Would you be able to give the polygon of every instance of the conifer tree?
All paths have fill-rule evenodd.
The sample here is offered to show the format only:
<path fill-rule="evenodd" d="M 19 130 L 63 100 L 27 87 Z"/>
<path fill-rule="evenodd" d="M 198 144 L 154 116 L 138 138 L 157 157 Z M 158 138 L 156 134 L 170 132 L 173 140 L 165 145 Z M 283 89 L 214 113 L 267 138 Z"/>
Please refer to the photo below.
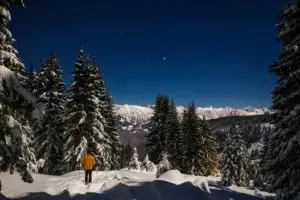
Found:
<path fill-rule="evenodd" d="M 181 151 L 180 146 L 181 140 L 180 142 L 181 137 L 180 124 L 179 120 L 178 115 L 174 101 L 171 101 L 171 102 L 169 106 L 169 111 L 167 116 L 166 123 L 165 127 L 167 136 L 167 142 L 166 142 L 169 159 L 173 167 L 176 168 L 180 170 L 181 163 L 180 162 L 180 153 Z"/>
<path fill-rule="evenodd" d="M 222 176 L 221 181 L 222 185 L 226 186 L 230 186 L 234 184 L 235 184 L 236 175 L 235 173 L 237 170 L 237 166 L 234 160 L 233 154 L 234 150 L 232 144 L 232 138 L 231 134 L 227 134 L 227 136 L 225 142 L 225 147 L 222 153 L 221 158 L 221 172 Z"/>
<path fill-rule="evenodd" d="M 123 144 L 121 150 L 121 154 L 119 163 L 121 164 L 121 168 L 123 168 L 128 167 L 131 157 L 132 153 L 133 155 L 133 150 L 130 144 L 128 142 L 127 144 Z"/>
<path fill-rule="evenodd" d="M 115 115 L 113 106 L 112 97 L 108 95 L 106 95 L 106 100 L 107 104 L 106 111 L 104 115 L 106 120 L 107 125 L 105 130 L 108 134 L 110 138 L 110 139 L 111 163 L 110 163 L 112 171 L 113 170 L 119 169 L 121 168 L 120 161 L 121 146 L 119 136 L 117 132 L 117 126 L 116 115 Z"/>
<path fill-rule="evenodd" d="M 91 152 L 93 152 L 96 159 L 96 167 L 101 170 L 109 170 L 111 167 L 112 160 L 111 149 L 111 139 L 109 133 L 108 134 L 109 129 L 106 130 L 106 127 L 108 127 L 108 123 L 104 117 L 105 113 L 105 107 L 106 103 L 101 95 L 102 91 L 104 91 L 104 88 L 102 88 L 99 70 L 95 60 L 95 58 L 92 62 L 88 60 L 87 66 L 87 70 L 85 74 L 86 80 L 87 81 L 86 85 L 87 101 L 86 99 L 85 109 L 87 116 L 84 130 L 85 130 L 88 140 L 88 147 Z M 90 135 L 87 135 L 89 131 Z"/>
<path fill-rule="evenodd" d="M 90 133 L 86 131 L 84 125 L 86 122 L 86 118 L 87 114 L 85 110 L 85 105 L 88 98 L 86 87 L 87 83 L 86 76 L 87 68 L 86 63 L 87 63 L 84 53 L 83 49 L 81 49 L 75 63 L 73 73 L 73 78 L 71 83 L 71 87 L 69 91 L 67 105 L 66 118 L 67 130 L 65 134 L 66 136 L 66 142 L 64 148 L 65 153 L 65 157 L 64 161 L 66 164 L 66 171 L 72 171 L 79 167 L 79 162 L 82 157 L 87 153 L 88 149 L 88 137 Z"/>
<path fill-rule="evenodd" d="M 46 70 L 48 69 L 47 66 L 47 59 L 43 58 L 45 59 L 42 59 L 40 65 L 40 69 L 37 74 L 36 77 L 35 83 L 35 87 L 33 91 L 33 94 L 37 97 L 38 101 L 46 105 L 48 101 L 47 96 L 45 96 L 45 92 L 46 94 L 49 90 L 46 85 L 48 84 L 46 82 L 48 81 L 47 74 Z"/>
<path fill-rule="evenodd" d="M 137 150 L 134 146 L 133 150 L 133 154 L 128 167 L 129 170 L 135 170 L 140 171 L 140 163 L 138 159 L 139 156 L 138 155 Z"/>
<path fill-rule="evenodd" d="M 156 176 L 157 178 L 161 176 L 164 173 L 172 169 L 172 166 L 168 159 L 168 154 L 164 153 L 163 152 L 162 159 L 159 163 L 157 169 Z"/>
<path fill-rule="evenodd" d="M 65 87 L 63 82 L 62 71 L 60 67 L 59 62 L 55 55 L 52 55 L 48 60 L 42 71 L 47 78 L 48 79 L 43 80 L 43 92 L 40 96 L 45 103 L 46 108 L 45 111 L 45 115 L 39 127 L 35 133 L 35 147 L 38 160 L 39 159 L 44 159 L 45 163 L 43 168 L 40 172 L 53 175 L 56 174 L 62 174 L 63 172 L 62 166 L 63 154 L 63 146 L 64 142 L 63 135 L 65 128 L 63 116 L 65 99 Z"/>
<path fill-rule="evenodd" d="M 281 42 L 282 47 L 280 56 L 278 60 L 270 66 L 270 71 L 277 76 L 277 85 L 273 92 L 273 103 L 272 107 L 276 112 L 274 119 L 275 129 L 269 139 L 271 144 L 272 152 L 268 163 L 269 183 L 271 187 L 277 194 L 276 198 L 282 200 L 293 200 L 299 198 L 300 180 L 300 145 L 299 141 L 300 135 L 299 129 L 300 113 L 300 83 L 299 79 L 300 71 L 300 39 L 299 35 L 300 27 L 300 23 L 299 19 L 300 13 L 300 2 L 297 0 L 287 6 L 280 14 L 279 18 L 280 22 L 277 27 L 278 38 Z"/>
<path fill-rule="evenodd" d="M 157 96 L 154 110 L 154 114 L 152 118 L 150 124 L 151 126 L 149 134 L 147 135 L 146 148 L 146 152 L 148 153 L 150 160 L 151 160 L 155 163 L 157 163 L 161 160 L 161 156 L 164 151 L 167 150 L 166 141 L 166 130 L 165 128 L 169 105 L 169 100 L 167 96 L 164 96 L 160 95 L 158 96 Z"/>
<path fill-rule="evenodd" d="M 27 82 L 26 84 L 27 90 L 33 94 L 37 86 L 37 74 L 34 70 L 32 65 L 30 65 L 29 72 L 27 74 Z"/>
<path fill-rule="evenodd" d="M 205 176 L 217 175 L 219 171 L 218 153 L 216 149 L 217 146 L 215 138 L 212 134 L 210 129 L 205 119 L 204 117 L 204 119 L 200 121 L 200 133 L 199 138 L 197 142 L 199 141 L 199 145 L 198 148 L 199 148 L 195 156 L 194 173 L 192 174 L 196 174 L 200 175 Z"/>
<path fill-rule="evenodd" d="M 272 152 L 269 152 L 269 144 L 270 146 L 269 138 L 272 132 L 271 130 L 273 129 L 269 128 L 270 129 L 266 129 L 268 130 L 264 132 L 263 137 L 263 144 L 262 155 L 261 160 L 262 158 L 261 167 L 261 172 L 263 179 L 263 181 L 262 181 L 265 187 L 264 188 L 265 190 L 269 190 L 270 189 L 270 185 L 268 185 L 268 174 L 269 176 L 268 170 L 269 154 Z"/>
<path fill-rule="evenodd" d="M 265 188 L 265 184 L 267 181 L 267 172 L 266 165 L 268 157 L 267 155 L 268 149 L 268 138 L 271 132 L 271 128 L 269 127 L 263 127 L 262 130 L 262 138 L 263 148 L 256 151 L 252 151 L 251 160 L 251 166 L 252 170 L 249 173 L 250 177 L 253 178 L 253 186 L 261 188 L 265 190 L 268 188 Z M 255 156 L 253 158 L 253 154 L 254 152 Z M 252 177 L 250 176 L 253 175 Z"/>
<path fill-rule="evenodd" d="M 181 158 L 182 165 L 181 163 L 182 172 L 188 174 L 192 173 L 194 167 L 198 167 L 193 165 L 197 162 L 195 159 L 195 155 L 197 155 L 200 148 L 199 136 L 200 132 L 200 120 L 196 113 L 196 108 L 193 102 L 188 107 L 184 112 L 183 114 L 182 125 L 181 123 L 183 136 L 185 142 L 182 147 L 183 155 L 182 160 Z"/>
<path fill-rule="evenodd" d="M 153 172 L 155 171 L 155 167 L 154 163 L 153 163 L 149 160 L 149 156 L 147 155 L 146 155 L 143 162 L 142 161 L 140 168 L 141 166 L 141 170 L 145 170 L 147 172 Z"/>
<path fill-rule="evenodd" d="M 8 7 L 12 4 L 23 6 L 24 6 L 23 1 L 21 0 L 16 1 L 14 0 L 4 0 L 0 2 L 1 11 L 0 14 L 0 44 L 1 42 L 0 49 L 1 56 L 0 59 L 0 64 L 5 66 L 9 69 L 14 72 L 17 78 L 20 82 L 22 86 L 26 86 L 26 80 L 27 82 L 25 66 L 17 56 L 18 52 L 14 46 L 15 40 L 12 36 L 11 32 L 8 28 L 8 24 L 10 23 L 11 19 L 11 15 L 8 9 Z"/>
<path fill-rule="evenodd" d="M 231 127 L 228 136 L 226 140 L 226 145 L 222 154 L 221 161 L 221 175 L 222 173 L 221 183 L 226 186 L 230 186 L 230 185 L 234 184 L 238 186 L 248 186 L 250 181 L 247 173 L 249 166 L 249 160 L 246 147 L 245 142 L 242 137 L 238 127 Z"/>
<path fill-rule="evenodd" d="M 22 1 L 4 0 L 0 2 L 0 172 L 10 170 L 12 173 L 14 170 L 18 171 L 24 181 L 31 183 L 33 179 L 30 174 L 28 166 L 34 160 L 34 156 L 31 151 L 26 145 L 29 145 L 28 139 L 30 139 L 31 130 L 26 128 L 28 124 L 29 117 L 32 110 L 32 105 L 34 102 L 28 100 L 24 95 L 25 94 L 31 96 L 22 86 L 26 85 L 25 69 L 23 64 L 17 56 L 17 52 L 13 45 L 13 39 L 9 30 L 7 27 L 11 20 L 11 16 L 8 9 L 10 5 L 15 4 L 23 5 Z M 1 76 L 3 72 L 6 76 Z M 23 94 L 19 94 L 21 90 Z"/>
<path fill-rule="evenodd" d="M 91 151 L 94 155 L 96 159 L 96 168 L 100 170 L 107 170 L 111 168 L 112 159 L 111 152 L 111 138 L 107 131 L 108 129 L 107 123 L 104 115 L 107 115 L 108 111 L 107 103 L 105 100 L 105 93 L 103 81 L 100 76 L 99 70 L 95 60 L 91 61 L 87 58 L 85 58 L 83 50 L 80 50 L 80 52 L 74 67 L 73 78 L 69 94 L 69 101 L 67 105 L 67 117 L 66 123 L 68 124 L 68 131 L 66 132 L 67 140 L 65 145 L 66 157 L 65 162 L 67 163 L 69 172 L 79 166 L 79 161 L 87 151 Z"/>

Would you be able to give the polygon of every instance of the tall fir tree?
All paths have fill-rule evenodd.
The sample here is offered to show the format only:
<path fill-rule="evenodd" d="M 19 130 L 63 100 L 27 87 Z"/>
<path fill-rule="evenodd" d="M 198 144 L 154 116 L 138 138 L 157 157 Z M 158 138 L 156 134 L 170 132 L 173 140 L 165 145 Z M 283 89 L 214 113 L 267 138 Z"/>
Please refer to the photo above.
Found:
<path fill-rule="evenodd" d="M 270 143 L 269 139 L 272 133 L 272 128 L 269 129 L 264 133 L 263 138 L 262 161 L 262 171 L 263 180 L 263 184 L 265 184 L 265 190 L 270 190 L 269 179 L 269 174 L 268 165 L 270 156 L 272 153 L 273 152 L 271 148 L 270 150 Z"/>
<path fill-rule="evenodd" d="M 110 162 L 111 168 L 112 170 L 116 170 L 121 168 L 120 162 L 121 150 L 121 145 L 119 137 L 117 130 L 117 126 L 116 115 L 114 111 L 113 103 L 112 98 L 110 95 L 106 95 L 106 100 L 107 104 L 106 111 L 104 115 L 107 124 L 106 125 L 105 131 L 107 132 L 110 138 L 110 148 L 111 154 L 110 152 L 111 158 L 111 164 Z"/>
<path fill-rule="evenodd" d="M 217 175 L 219 169 L 217 147 L 216 141 L 211 132 L 205 119 L 202 120 L 198 117 L 194 103 L 191 103 L 188 107 L 184 112 L 183 116 L 182 125 L 183 139 L 184 137 L 185 144 L 181 142 L 181 147 L 180 151 L 185 153 L 181 159 L 182 164 L 183 172 L 202 176 Z"/>
<path fill-rule="evenodd" d="M 127 144 L 123 144 L 121 150 L 121 154 L 119 163 L 121 164 L 121 168 L 125 168 L 128 167 L 131 157 L 132 153 L 133 155 L 133 150 L 130 144 L 128 142 Z"/>
<path fill-rule="evenodd" d="M 62 71 L 58 60 L 54 54 L 48 60 L 42 71 L 47 79 L 39 81 L 43 81 L 42 85 L 44 86 L 43 91 L 40 96 L 45 103 L 45 115 L 41 123 L 41 126 L 38 127 L 35 133 L 35 147 L 38 160 L 39 159 L 44 159 L 45 163 L 42 169 L 40 169 L 40 172 L 53 175 L 58 175 L 63 173 L 63 166 L 62 162 L 63 158 L 63 147 L 64 141 L 63 134 L 66 128 L 63 122 L 64 122 L 63 116 L 64 112 L 65 94 L 65 88 L 62 75 Z"/>
<path fill-rule="evenodd" d="M 17 56 L 18 52 L 14 46 L 15 40 L 12 36 L 11 32 L 8 28 L 8 24 L 10 23 L 11 19 L 11 15 L 8 9 L 8 7 L 12 4 L 24 6 L 23 1 L 21 0 L 16 1 L 14 0 L 4 0 L 0 2 L 1 11 L 0 14 L 0 44 L 1 42 L 0 49 L 1 55 L 0 60 L 0 64 L 5 66 L 9 69 L 14 72 L 17 78 L 20 82 L 22 86 L 26 86 L 27 79 L 26 74 L 25 66 Z"/>
<path fill-rule="evenodd" d="M 178 115 L 174 101 L 172 100 L 169 105 L 169 111 L 167 116 L 165 128 L 166 129 L 167 141 L 166 141 L 168 156 L 169 154 L 169 159 L 173 167 L 179 170 L 180 170 L 181 163 L 180 158 L 181 160 L 181 147 L 180 145 L 182 141 L 181 140 L 181 135 L 180 122 L 178 116 Z"/>
<path fill-rule="evenodd" d="M 67 167 L 69 171 L 76 169 L 79 165 L 79 161 L 87 151 L 91 151 L 94 155 L 96 159 L 96 167 L 100 170 L 107 170 L 111 168 L 112 161 L 111 160 L 111 138 L 107 131 L 108 123 L 107 123 L 104 115 L 107 114 L 107 102 L 105 102 L 105 94 L 104 83 L 100 76 L 99 70 L 95 60 L 90 61 L 89 59 L 85 57 L 82 49 L 81 49 L 74 68 L 72 84 L 69 93 L 69 98 L 67 106 L 67 117 L 66 122 L 68 125 L 68 130 L 66 133 L 67 141 L 65 145 L 65 150 L 66 154 L 65 161 L 67 163 Z"/>
<path fill-rule="evenodd" d="M 216 149 L 217 145 L 215 137 L 213 136 L 211 131 L 206 120 L 204 119 L 200 121 L 200 130 L 199 141 L 200 143 L 199 148 L 196 155 L 195 161 L 198 161 L 195 163 L 198 167 L 196 169 L 196 173 L 193 174 L 198 174 L 204 176 L 216 176 L 219 172 L 219 162 L 218 153 Z"/>
<path fill-rule="evenodd" d="M 96 159 L 96 168 L 103 170 L 109 170 L 111 167 L 111 157 L 112 159 L 111 150 L 111 139 L 107 129 L 106 131 L 107 122 L 104 116 L 105 103 L 103 98 L 105 98 L 101 96 L 102 91 L 105 91 L 101 84 L 102 79 L 100 79 L 100 75 L 98 67 L 94 58 L 93 62 L 88 60 L 87 66 L 87 70 L 85 74 L 87 83 L 86 82 L 87 101 L 86 99 L 85 109 L 87 116 L 84 130 L 85 130 L 88 140 L 88 147 L 91 152 L 93 152 Z M 88 136 L 88 132 L 90 133 Z"/>
<path fill-rule="evenodd" d="M 261 142 L 262 140 L 263 145 L 262 149 L 258 149 L 256 154 L 258 155 L 254 158 L 251 158 L 252 161 L 251 166 L 253 170 L 249 172 L 253 174 L 254 174 L 253 182 L 253 185 L 256 187 L 263 188 L 261 189 L 265 190 L 267 189 L 265 183 L 267 183 L 267 171 L 266 167 L 268 156 L 268 139 L 270 135 L 272 128 L 270 127 L 262 127 L 262 137 Z"/>
<path fill-rule="evenodd" d="M 84 125 L 86 122 L 86 118 L 87 114 L 85 110 L 85 106 L 88 95 L 86 89 L 87 82 L 86 77 L 87 66 L 86 65 L 86 60 L 83 49 L 81 49 L 77 57 L 73 72 L 73 77 L 69 91 L 68 95 L 66 113 L 66 118 L 67 130 L 65 134 L 66 140 L 64 147 L 65 157 L 64 161 L 66 166 L 65 166 L 67 171 L 72 171 L 80 167 L 79 162 L 82 157 L 87 153 L 88 149 L 88 135 L 91 133 L 86 133 Z"/>
<path fill-rule="evenodd" d="M 148 153 L 150 160 L 151 160 L 155 163 L 156 163 L 160 162 L 163 151 L 164 153 L 167 149 L 166 142 L 167 133 L 166 132 L 166 121 L 168 113 L 169 105 L 169 98 L 166 96 L 158 95 L 156 99 L 153 118 L 152 116 L 151 120 L 150 125 L 151 126 L 149 134 L 147 135 L 146 148 L 146 152 Z"/>
<path fill-rule="evenodd" d="M 198 155 L 198 152 L 200 148 L 199 133 L 200 135 L 200 120 L 196 113 L 196 108 L 193 102 L 188 105 L 188 108 L 184 111 L 181 125 L 182 127 L 182 132 L 184 140 L 185 143 L 183 144 L 182 145 L 183 156 L 181 160 L 181 164 L 182 172 L 188 174 L 193 173 L 195 167 L 199 167 L 194 165 L 197 161 L 195 156 Z"/>
<path fill-rule="evenodd" d="M 268 164 L 269 182 L 273 191 L 276 191 L 277 195 L 276 198 L 282 200 L 294 200 L 298 197 L 299 199 L 300 181 L 300 145 L 299 141 L 300 135 L 299 129 L 300 115 L 300 49 L 300 2 L 297 0 L 287 6 L 280 14 L 279 18 L 280 22 L 277 27 L 278 38 L 282 43 L 281 54 L 278 60 L 270 66 L 270 71 L 277 76 L 277 85 L 273 92 L 273 103 L 272 107 L 276 112 L 274 119 L 274 123 L 276 127 L 274 131 L 270 137 L 270 141 L 272 150 Z"/>
<path fill-rule="evenodd" d="M 33 93 L 37 98 L 39 102 L 44 103 L 42 104 L 46 105 L 48 101 L 47 96 L 43 95 L 48 92 L 48 89 L 45 82 L 48 81 L 47 74 L 48 73 L 44 71 L 47 69 L 47 59 L 43 58 L 40 63 L 40 68 L 37 74 L 36 75 L 34 88 Z"/>
<path fill-rule="evenodd" d="M 232 144 L 232 137 L 230 132 L 229 134 L 227 134 L 225 142 L 225 147 L 221 155 L 221 161 L 220 159 L 221 167 L 221 176 L 222 174 L 221 181 L 222 185 L 226 186 L 230 186 L 234 184 L 235 184 L 235 180 L 237 168 L 237 166 L 234 160 L 234 153 L 233 155 L 234 150 Z"/>
<path fill-rule="evenodd" d="M 31 131 L 28 127 L 30 112 L 32 112 L 32 101 L 29 101 L 24 95 L 25 92 L 27 96 L 32 96 L 27 92 L 26 92 L 22 86 L 26 85 L 25 68 L 23 64 L 17 56 L 17 52 L 13 45 L 13 39 L 9 30 L 8 25 L 11 20 L 11 16 L 8 9 L 10 5 L 15 4 L 23 5 L 22 1 L 4 0 L 0 2 L 0 84 L 0 161 L 0 172 L 9 170 L 12 172 L 15 170 L 19 172 L 23 180 L 27 182 L 32 182 L 33 180 L 28 167 L 34 159 L 34 154 L 31 150 L 31 148 L 27 148 L 30 143 Z"/>
<path fill-rule="evenodd" d="M 247 173 L 250 163 L 246 146 L 245 142 L 242 137 L 238 126 L 230 127 L 230 132 L 226 140 L 226 145 L 222 153 L 221 160 L 221 175 L 222 173 L 221 183 L 226 186 L 230 186 L 230 185 L 234 184 L 238 186 L 248 186 L 250 182 L 249 177 Z"/>
<path fill-rule="evenodd" d="M 37 74 L 35 70 L 34 72 L 33 65 L 30 65 L 29 70 L 27 73 L 27 82 L 26 84 L 27 90 L 33 94 L 34 94 L 34 92 L 37 86 Z"/>

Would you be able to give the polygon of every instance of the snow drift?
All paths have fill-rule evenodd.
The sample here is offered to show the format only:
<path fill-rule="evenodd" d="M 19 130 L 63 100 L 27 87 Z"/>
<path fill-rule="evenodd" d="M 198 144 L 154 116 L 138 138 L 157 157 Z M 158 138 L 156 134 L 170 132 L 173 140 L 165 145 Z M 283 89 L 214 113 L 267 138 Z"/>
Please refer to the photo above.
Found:
<path fill-rule="evenodd" d="M 3 197 L 0 193 L 0 199 L 9 198 L 27 200 L 34 199 L 38 200 L 51 199 L 55 200 L 72 199 L 85 199 L 96 200 L 100 199 L 115 200 L 119 199 L 124 200 L 178 200 L 186 199 L 193 200 L 217 200 L 221 199 L 248 200 L 259 200 L 259 197 L 255 197 L 256 191 L 234 186 L 229 188 L 225 188 L 217 184 L 219 177 L 202 177 L 182 174 L 176 170 L 169 171 L 162 175 L 157 180 L 154 173 L 129 171 L 124 169 L 119 171 L 94 172 L 93 177 L 93 182 L 88 185 L 83 185 L 84 171 L 76 171 L 60 176 L 50 176 L 38 174 L 33 174 L 35 182 L 32 184 L 25 183 L 20 181 L 18 176 L 7 173 L 0 174 L 0 177 L 3 181 Z M 259 196 L 270 196 L 271 194 L 260 192 Z"/>

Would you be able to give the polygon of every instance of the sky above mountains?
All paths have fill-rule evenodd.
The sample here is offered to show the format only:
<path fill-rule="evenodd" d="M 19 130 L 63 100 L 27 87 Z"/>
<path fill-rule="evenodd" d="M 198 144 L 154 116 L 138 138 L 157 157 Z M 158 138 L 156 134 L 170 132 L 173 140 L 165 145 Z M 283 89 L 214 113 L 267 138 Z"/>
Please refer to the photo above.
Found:
<path fill-rule="evenodd" d="M 133 104 L 146 105 L 154 103 L 155 97 L 158 93 L 167 94 L 174 99 L 177 104 L 185 105 L 190 101 L 195 101 L 197 106 L 207 106 L 222 107 L 226 106 L 239 107 L 250 105 L 261 107 L 270 106 L 271 98 L 271 93 L 275 84 L 275 77 L 268 72 L 268 66 L 278 58 L 280 47 L 276 39 L 276 30 L 277 16 L 284 4 L 278 1 L 270 0 L 257 0 L 247 1 L 233 0 L 229 1 L 219 0 L 212 1 L 186 0 L 90 0 L 80 1 L 42 0 L 44 1 L 25 0 L 26 9 L 13 7 L 11 28 L 13 35 L 17 41 L 16 47 L 20 52 L 19 56 L 27 66 L 32 63 L 37 70 L 41 58 L 46 57 L 55 52 L 63 69 L 65 81 L 69 85 L 76 56 L 82 46 L 87 54 L 95 56 L 102 69 L 108 90 L 118 104 Z"/>

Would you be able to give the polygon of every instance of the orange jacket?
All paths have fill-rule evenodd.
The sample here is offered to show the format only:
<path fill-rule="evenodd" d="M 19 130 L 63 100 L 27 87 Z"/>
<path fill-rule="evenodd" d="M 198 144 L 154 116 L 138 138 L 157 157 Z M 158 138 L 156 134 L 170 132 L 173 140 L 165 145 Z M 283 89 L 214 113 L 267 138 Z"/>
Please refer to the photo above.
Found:
<path fill-rule="evenodd" d="M 81 159 L 81 165 L 83 165 L 83 168 L 86 170 L 92 170 L 94 166 L 96 163 L 95 159 L 91 154 L 87 154 L 84 158 Z"/>

